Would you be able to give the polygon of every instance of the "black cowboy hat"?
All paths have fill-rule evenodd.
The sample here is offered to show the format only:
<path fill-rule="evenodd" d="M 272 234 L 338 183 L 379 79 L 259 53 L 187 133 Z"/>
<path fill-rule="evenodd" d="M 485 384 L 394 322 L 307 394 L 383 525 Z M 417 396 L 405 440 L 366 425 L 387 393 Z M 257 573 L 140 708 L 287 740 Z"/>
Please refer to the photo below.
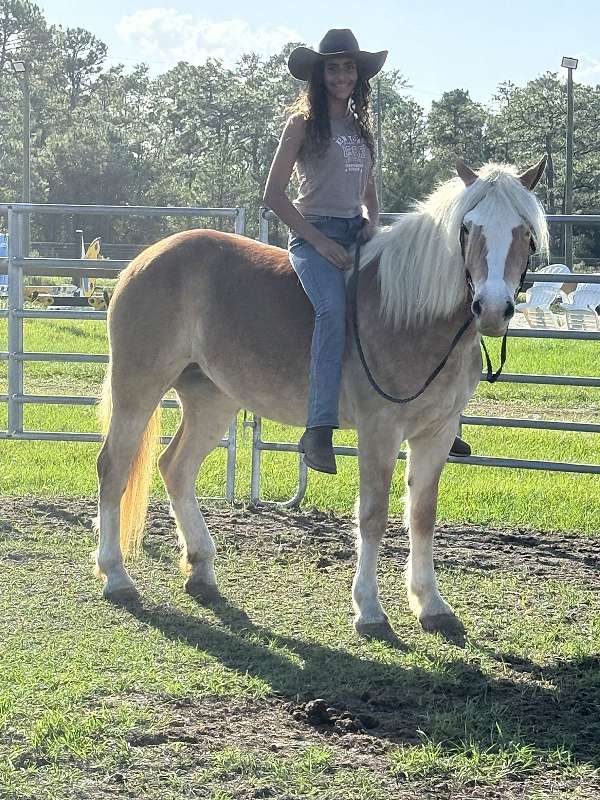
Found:
<path fill-rule="evenodd" d="M 318 52 L 303 46 L 295 48 L 291 53 L 288 60 L 288 69 L 295 78 L 306 81 L 310 79 L 313 67 L 315 63 L 329 56 L 350 56 L 355 59 L 361 75 L 364 79 L 368 80 L 380 71 L 386 59 L 388 51 L 386 50 L 375 53 L 361 51 L 354 35 L 350 29 L 331 29 L 325 35 L 319 45 Z"/>

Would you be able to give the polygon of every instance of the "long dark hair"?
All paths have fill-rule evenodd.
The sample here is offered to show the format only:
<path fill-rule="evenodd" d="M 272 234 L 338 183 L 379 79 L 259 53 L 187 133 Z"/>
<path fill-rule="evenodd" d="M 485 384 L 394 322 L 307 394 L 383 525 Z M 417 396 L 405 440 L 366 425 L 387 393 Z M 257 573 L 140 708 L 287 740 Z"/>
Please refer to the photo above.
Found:
<path fill-rule="evenodd" d="M 306 119 L 306 131 L 303 149 L 319 156 L 325 152 L 331 138 L 331 130 L 326 89 L 324 81 L 324 59 L 319 59 L 314 65 L 307 87 L 301 94 L 289 110 L 291 114 L 300 114 Z M 369 81 L 361 76 L 359 65 L 357 64 L 357 82 L 350 99 L 350 110 L 353 115 L 359 133 L 367 145 L 373 161 L 375 160 L 375 149 L 369 109 L 369 100 L 371 89 Z"/>

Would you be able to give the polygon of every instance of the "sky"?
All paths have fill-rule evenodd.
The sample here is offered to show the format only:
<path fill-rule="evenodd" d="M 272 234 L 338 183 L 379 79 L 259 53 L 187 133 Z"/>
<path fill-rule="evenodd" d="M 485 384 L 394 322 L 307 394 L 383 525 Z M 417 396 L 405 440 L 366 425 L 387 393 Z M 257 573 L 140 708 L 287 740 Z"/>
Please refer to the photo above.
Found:
<path fill-rule="evenodd" d="M 554 5 L 545 0 L 496 0 L 492 2 L 465 0 L 413 0 L 412 4 L 394 0 L 368 3 L 349 0 L 303 0 L 292 4 L 275 0 L 229 0 L 221 4 L 181 0 L 146 2 L 135 0 L 110 0 L 76 3 L 71 0 L 37 0 L 49 24 L 86 28 L 108 44 L 110 66 L 120 62 L 130 67 L 141 62 L 149 64 L 153 73 L 163 72 L 182 59 L 198 65 L 211 55 L 233 65 L 242 52 L 254 51 L 266 56 L 279 51 L 288 41 L 302 41 L 315 48 L 328 28 L 352 28 L 363 50 L 390 50 L 385 69 L 398 69 L 409 83 L 408 93 L 426 108 L 445 91 L 457 88 L 468 90 L 473 100 L 489 103 L 498 84 L 508 80 L 521 85 L 547 71 L 566 73 L 560 68 L 561 56 L 579 57 L 579 66 L 574 75 L 576 81 L 593 85 L 600 84 L 600 3 L 596 0 L 582 0 L 570 9 L 566 2 Z"/>

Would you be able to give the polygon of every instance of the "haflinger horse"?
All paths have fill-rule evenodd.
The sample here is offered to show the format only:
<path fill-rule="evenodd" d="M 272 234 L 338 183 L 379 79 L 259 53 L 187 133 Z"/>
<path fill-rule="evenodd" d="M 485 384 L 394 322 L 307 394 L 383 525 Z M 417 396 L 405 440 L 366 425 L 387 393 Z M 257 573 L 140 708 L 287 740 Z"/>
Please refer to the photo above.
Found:
<path fill-rule="evenodd" d="M 108 309 L 110 359 L 101 405 L 106 438 L 98 458 L 99 492 L 97 576 L 104 580 L 104 597 L 123 603 L 138 596 L 122 559 L 140 549 L 147 507 L 153 448 L 158 441 L 160 401 L 174 387 L 182 408 L 181 426 L 157 462 L 168 492 L 181 546 L 186 591 L 204 603 L 220 598 L 214 568 L 216 550 L 195 496 L 195 482 L 201 463 L 217 444 L 231 419 L 242 408 L 285 424 L 300 426 L 305 423 L 313 313 L 284 250 L 232 234 L 203 229 L 174 234 L 143 251 L 122 273 Z M 406 519 L 410 541 L 406 580 L 410 607 L 425 630 L 454 634 L 464 628 L 438 590 L 433 561 L 433 538 L 439 478 L 458 428 L 460 413 L 474 392 L 481 375 L 480 335 L 503 336 L 513 312 L 515 296 L 533 243 L 541 251 L 547 250 L 548 235 L 544 212 L 532 191 L 545 168 L 545 158 L 521 175 L 511 166 L 488 164 L 477 173 L 459 161 L 457 177 L 445 183 L 392 226 L 380 230 L 362 249 L 358 313 L 362 345 L 371 370 L 387 393 L 412 395 L 445 355 L 454 336 L 471 314 L 474 320 L 431 385 L 413 403 L 393 404 L 378 395 L 365 377 L 349 327 L 340 403 L 340 426 L 358 431 L 360 486 L 358 509 L 358 564 L 352 587 L 356 630 L 362 635 L 388 638 L 393 633 L 378 596 L 377 565 L 379 548 L 387 523 L 390 483 L 402 441 L 408 442 Z"/>

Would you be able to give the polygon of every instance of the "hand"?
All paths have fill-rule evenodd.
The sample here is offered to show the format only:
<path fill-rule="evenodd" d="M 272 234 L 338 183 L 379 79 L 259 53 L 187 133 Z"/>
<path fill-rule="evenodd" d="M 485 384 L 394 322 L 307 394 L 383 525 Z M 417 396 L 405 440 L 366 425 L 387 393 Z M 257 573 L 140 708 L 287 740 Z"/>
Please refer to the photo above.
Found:
<path fill-rule="evenodd" d="M 377 226 L 370 221 L 366 220 L 359 232 L 357 236 L 357 243 L 363 244 L 370 240 L 374 236 L 377 231 Z"/>
<path fill-rule="evenodd" d="M 322 234 L 312 243 L 317 252 L 339 269 L 344 271 L 352 268 L 352 261 L 348 252 L 345 248 L 333 240 Z"/>

